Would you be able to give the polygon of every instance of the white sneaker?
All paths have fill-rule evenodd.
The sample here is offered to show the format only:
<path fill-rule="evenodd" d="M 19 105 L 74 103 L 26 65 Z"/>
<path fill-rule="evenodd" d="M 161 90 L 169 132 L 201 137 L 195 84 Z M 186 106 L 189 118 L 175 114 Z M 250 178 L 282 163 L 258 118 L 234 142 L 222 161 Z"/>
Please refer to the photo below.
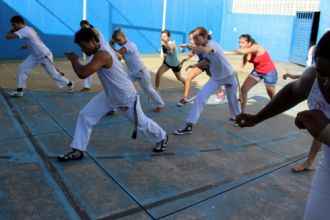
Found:
<path fill-rule="evenodd" d="M 22 92 L 14 91 L 12 92 L 7 93 L 12 97 L 22 97 L 23 95 L 23 90 Z"/>
<path fill-rule="evenodd" d="M 72 80 L 71 82 L 71 84 L 72 85 L 68 86 L 68 91 L 69 93 L 73 93 L 75 90 L 75 84 Z"/>

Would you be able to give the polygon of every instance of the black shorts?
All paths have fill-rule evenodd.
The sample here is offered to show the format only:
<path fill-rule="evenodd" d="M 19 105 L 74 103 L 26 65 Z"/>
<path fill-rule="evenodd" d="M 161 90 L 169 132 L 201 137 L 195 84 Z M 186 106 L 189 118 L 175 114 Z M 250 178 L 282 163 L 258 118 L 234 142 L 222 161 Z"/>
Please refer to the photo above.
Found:
<path fill-rule="evenodd" d="M 165 60 L 164 59 L 163 64 L 164 64 L 171 69 L 172 69 L 173 72 L 180 72 L 182 67 L 181 65 L 176 66 L 174 67 L 167 64 Z"/>
<path fill-rule="evenodd" d="M 204 65 L 206 66 L 198 67 L 201 71 L 205 71 L 208 76 L 211 77 L 211 73 L 210 70 L 209 65 Z"/>

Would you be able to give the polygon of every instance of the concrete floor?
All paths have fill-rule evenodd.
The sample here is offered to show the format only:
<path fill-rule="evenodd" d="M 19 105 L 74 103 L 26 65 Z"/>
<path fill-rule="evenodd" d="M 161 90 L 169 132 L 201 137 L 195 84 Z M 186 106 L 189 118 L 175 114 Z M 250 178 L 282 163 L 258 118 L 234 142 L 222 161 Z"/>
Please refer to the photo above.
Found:
<path fill-rule="evenodd" d="M 94 129 L 86 156 L 82 161 L 61 163 L 56 160 L 56 156 L 67 150 L 74 133 L 76 118 L 79 110 L 102 88 L 95 74 L 92 92 L 70 94 L 57 88 L 52 80 L 38 67 L 27 80 L 28 90 L 23 98 L 10 98 L 6 93 L 15 87 L 18 61 L 0 62 L 0 119 L 0 219 L 302 219 L 306 200 L 312 177 L 314 172 L 292 173 L 291 167 L 305 159 L 312 140 L 307 132 L 299 130 L 294 126 L 293 119 L 297 112 L 306 109 L 306 103 L 302 103 L 289 111 L 252 128 L 239 128 L 230 123 L 226 100 L 217 103 L 212 95 L 191 135 L 181 136 L 171 135 L 174 130 L 183 126 L 192 103 L 182 108 L 175 106 L 183 94 L 183 88 L 175 79 L 173 74 L 169 72 L 164 75 L 161 84 L 161 94 L 166 104 L 166 112 L 154 113 L 144 94 L 140 92 L 142 106 L 147 116 L 159 123 L 169 134 L 168 148 L 164 153 L 156 154 L 152 152 L 153 145 L 143 139 L 140 134 L 135 142 L 129 138 L 134 127 L 120 114 L 105 117 Z M 250 91 L 248 111 L 254 113 L 269 101 L 262 82 Z M 276 63 L 279 74 L 278 89 L 288 83 L 280 78 L 287 69 L 293 73 L 300 73 L 304 68 L 290 63 Z M 82 82 L 75 76 L 69 63 L 65 60 L 55 60 L 56 65 L 71 79 L 75 81 L 77 90 L 81 88 Z M 159 56 L 144 55 L 143 60 L 154 75 L 162 61 Z M 195 95 L 208 78 L 204 74 L 195 79 L 191 95 Z M 230 61 L 237 70 L 242 57 L 229 56 Z M 248 73 L 244 73 L 239 77 L 241 84 Z"/>

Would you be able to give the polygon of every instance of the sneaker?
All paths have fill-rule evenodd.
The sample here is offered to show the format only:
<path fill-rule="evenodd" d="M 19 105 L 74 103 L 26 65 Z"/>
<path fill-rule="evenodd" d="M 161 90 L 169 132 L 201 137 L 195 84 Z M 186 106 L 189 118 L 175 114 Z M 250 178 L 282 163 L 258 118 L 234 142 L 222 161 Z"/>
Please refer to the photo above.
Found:
<path fill-rule="evenodd" d="M 215 101 L 219 101 L 219 102 L 225 97 L 225 93 L 222 91 L 218 91 L 215 96 Z"/>
<path fill-rule="evenodd" d="M 71 84 L 72 85 L 68 86 L 68 91 L 69 93 L 73 93 L 75 90 L 75 84 L 72 80 L 71 82 Z"/>
<path fill-rule="evenodd" d="M 175 130 L 174 133 L 176 135 L 191 134 L 192 132 L 192 124 L 187 123 L 185 127 L 181 129 Z"/>
<path fill-rule="evenodd" d="M 73 150 L 68 153 L 64 155 L 61 155 L 57 157 L 57 160 L 62 161 L 79 160 L 83 159 L 84 155 L 83 151 L 81 151 L 77 149 L 71 149 Z"/>
<path fill-rule="evenodd" d="M 20 91 L 15 91 L 8 93 L 11 97 L 22 97 L 23 95 L 23 91 L 19 92 Z"/>
<path fill-rule="evenodd" d="M 159 112 L 163 112 L 164 111 L 164 107 L 158 107 L 156 108 L 152 111 L 158 113 Z"/>
<path fill-rule="evenodd" d="M 168 139 L 168 135 L 166 135 L 166 136 L 162 141 L 158 142 L 157 143 L 153 150 L 153 151 L 158 153 L 161 152 L 165 151 L 166 149 L 167 144 L 169 137 Z"/>
<path fill-rule="evenodd" d="M 186 98 L 182 98 L 178 103 L 177 105 L 178 107 L 182 107 L 189 102 L 188 101 Z"/>

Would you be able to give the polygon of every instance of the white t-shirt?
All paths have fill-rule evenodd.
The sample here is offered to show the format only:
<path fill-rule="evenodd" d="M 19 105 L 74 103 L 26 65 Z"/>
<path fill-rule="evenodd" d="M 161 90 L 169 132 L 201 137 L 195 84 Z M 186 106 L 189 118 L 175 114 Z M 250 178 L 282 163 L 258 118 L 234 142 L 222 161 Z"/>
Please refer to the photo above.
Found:
<path fill-rule="evenodd" d="M 224 54 L 224 50 L 222 48 L 219 44 L 212 40 L 209 40 L 206 46 L 211 48 L 214 50 L 207 54 L 202 55 L 206 58 L 205 59 L 210 63 L 210 66 L 211 78 L 216 81 L 222 80 L 227 77 L 233 75 L 234 71 L 234 70 L 227 59 L 226 58 Z"/>
<path fill-rule="evenodd" d="M 37 58 L 40 58 L 50 54 L 51 52 L 47 46 L 42 42 L 39 36 L 34 30 L 33 28 L 26 26 L 24 26 L 24 27 L 14 33 L 20 38 L 23 39 L 30 50 L 32 55 Z"/>
<path fill-rule="evenodd" d="M 107 98 L 109 98 L 110 104 L 114 107 L 126 106 L 133 101 L 134 101 L 135 97 L 136 91 L 126 72 L 124 70 L 113 49 L 103 44 L 100 47 L 98 51 L 105 51 L 111 55 L 112 59 L 112 66 L 109 68 L 102 68 L 97 71 L 100 81 L 105 91 Z"/>
<path fill-rule="evenodd" d="M 132 73 L 136 73 L 144 67 L 144 64 L 140 58 L 140 55 L 138 50 L 136 46 L 133 42 L 127 40 L 125 44 L 122 47 L 126 48 L 127 52 L 127 53 L 122 54 L 123 58 L 124 59 L 128 69 L 128 72 L 132 74 Z"/>

